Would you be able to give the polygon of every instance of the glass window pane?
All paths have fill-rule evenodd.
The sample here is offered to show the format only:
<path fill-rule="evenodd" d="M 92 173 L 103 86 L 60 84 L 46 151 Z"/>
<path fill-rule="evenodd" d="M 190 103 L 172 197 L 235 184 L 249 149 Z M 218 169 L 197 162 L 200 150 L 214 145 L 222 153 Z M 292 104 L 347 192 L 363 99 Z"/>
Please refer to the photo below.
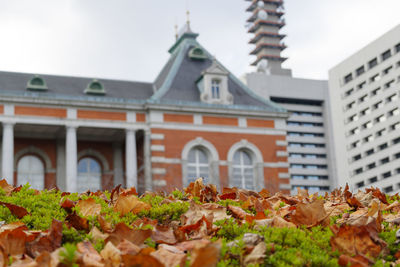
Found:
<path fill-rule="evenodd" d="M 246 165 L 252 165 L 252 161 L 248 153 L 244 151 L 241 151 L 243 158 L 243 163 Z"/>
<path fill-rule="evenodd" d="M 199 158 L 199 162 L 202 163 L 208 163 L 207 155 L 201 150 L 199 149 L 197 149 L 197 151 Z"/>
<path fill-rule="evenodd" d="M 101 174 L 102 176 L 100 164 L 94 159 L 92 158 L 84 158 L 79 161 L 78 166 L 78 184 L 77 186 L 78 192 L 84 192 L 88 190 L 95 192 L 96 191 L 101 190 Z"/>
<path fill-rule="evenodd" d="M 100 173 L 100 165 L 97 161 L 93 160 L 91 160 L 90 163 L 90 172 Z"/>
<path fill-rule="evenodd" d="M 31 188 L 42 190 L 44 189 L 44 166 L 41 160 L 37 157 L 32 155 L 28 155 L 21 158 L 18 163 L 17 170 L 17 184 L 24 184 L 29 183 L 31 186 Z"/>
<path fill-rule="evenodd" d="M 195 156 L 195 149 L 192 149 L 189 153 L 188 158 L 188 162 L 191 162 L 192 163 L 196 161 Z"/>

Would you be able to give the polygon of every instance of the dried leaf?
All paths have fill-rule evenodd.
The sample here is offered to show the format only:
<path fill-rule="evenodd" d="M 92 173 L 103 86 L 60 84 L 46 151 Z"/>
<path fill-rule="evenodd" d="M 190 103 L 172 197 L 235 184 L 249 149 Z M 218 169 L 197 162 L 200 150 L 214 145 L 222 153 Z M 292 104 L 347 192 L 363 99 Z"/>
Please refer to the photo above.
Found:
<path fill-rule="evenodd" d="M 159 260 L 152 256 L 148 254 L 143 254 L 141 253 L 137 255 L 132 255 L 128 254 L 126 255 L 122 255 L 122 262 L 123 262 L 125 266 L 131 266 L 150 267 L 164 267 L 164 266 Z"/>
<path fill-rule="evenodd" d="M 111 242 L 108 242 L 100 253 L 101 257 L 104 259 L 105 265 L 107 267 L 119 267 L 121 263 L 121 251 L 114 246 Z"/>
<path fill-rule="evenodd" d="M 325 211 L 324 206 L 324 202 L 322 199 L 318 199 L 312 203 L 308 204 L 301 203 L 297 204 L 296 209 L 292 216 L 291 217 L 291 222 L 297 225 L 299 225 L 314 226 L 324 222 L 325 220 L 325 224 L 330 221 L 326 220 L 328 217 Z"/>
<path fill-rule="evenodd" d="M 77 230 L 83 230 L 88 231 L 89 229 L 89 225 L 87 219 L 81 217 L 74 212 L 74 213 L 68 215 L 65 219 L 68 225 L 73 227 Z"/>
<path fill-rule="evenodd" d="M 90 216 L 96 216 L 100 214 L 101 210 L 101 205 L 96 203 L 95 199 L 91 198 L 89 198 L 85 200 L 79 200 L 77 204 L 76 205 L 79 209 L 80 214 L 85 217 Z"/>
<path fill-rule="evenodd" d="M 55 220 L 53 220 L 52 224 L 48 233 L 42 233 L 37 239 L 32 242 L 29 243 L 25 246 L 27 246 L 28 254 L 33 257 L 36 257 L 46 251 L 48 252 L 52 252 L 57 249 L 61 246 L 62 238 L 62 222 Z"/>
<path fill-rule="evenodd" d="M 125 239 L 131 242 L 136 245 L 142 245 L 145 240 L 151 236 L 152 232 L 153 231 L 149 229 L 145 230 L 137 229 L 132 229 L 129 227 L 124 223 L 120 223 L 115 226 L 115 230 L 111 232 L 109 236 L 106 240 L 106 242 L 111 242 L 116 246 L 124 239 Z"/>
<path fill-rule="evenodd" d="M 174 253 L 168 250 L 161 248 L 156 251 L 151 253 L 151 257 L 152 255 L 154 257 L 164 264 L 165 267 L 175 267 L 179 266 L 180 267 L 184 267 L 185 265 L 186 258 L 186 254 L 182 253 Z"/>
<path fill-rule="evenodd" d="M 77 244 L 77 250 L 82 256 L 81 260 L 84 266 L 97 267 L 103 267 L 105 263 L 102 263 L 102 258 L 98 252 L 94 249 L 93 245 L 89 242 L 82 242 Z"/>
<path fill-rule="evenodd" d="M 231 212 L 233 217 L 234 217 L 238 219 L 242 220 L 246 218 L 246 216 L 250 216 L 252 215 L 246 212 L 241 208 L 237 206 L 228 205 L 227 210 Z"/>
<path fill-rule="evenodd" d="M 11 193 L 14 188 L 12 187 L 14 186 L 9 185 L 6 180 L 7 179 L 4 179 L 0 180 L 0 188 L 2 188 L 8 196 Z"/>
<path fill-rule="evenodd" d="M 75 202 L 67 198 L 63 198 L 61 201 L 61 202 L 60 206 L 64 209 L 65 209 L 67 213 L 72 213 L 72 208 L 74 208 L 76 204 Z"/>
<path fill-rule="evenodd" d="M 0 205 L 2 205 L 8 208 L 13 215 L 20 219 L 22 219 L 24 216 L 29 214 L 27 210 L 24 208 L 23 207 L 8 203 L 4 202 L 0 202 Z"/>
<path fill-rule="evenodd" d="M 95 242 L 97 242 L 101 240 L 106 240 L 109 235 L 107 234 L 102 233 L 98 228 L 94 226 L 90 232 L 89 233 L 92 237 Z"/>
<path fill-rule="evenodd" d="M 136 214 L 144 210 L 148 210 L 151 209 L 151 205 L 147 203 L 140 201 L 139 198 L 132 194 L 130 195 L 124 196 L 120 195 L 116 202 L 114 206 L 114 210 L 115 212 L 119 212 L 122 216 L 125 215 L 130 212 Z"/>
<path fill-rule="evenodd" d="M 195 248 L 192 252 L 191 263 L 191 267 L 215 267 L 217 264 L 219 260 L 221 245 L 218 241 L 213 243 L 209 243 L 209 244 L 196 247 Z"/>
<path fill-rule="evenodd" d="M 263 263 L 266 256 L 265 254 L 267 248 L 265 242 L 261 242 L 256 245 L 250 254 L 245 257 L 244 262 L 245 265 L 254 264 L 254 265 Z"/>
<path fill-rule="evenodd" d="M 172 245 L 177 243 L 177 240 L 174 234 L 174 232 L 172 228 L 167 226 L 156 226 L 153 232 L 151 237 L 154 242 L 159 243 L 163 243 Z"/>
<path fill-rule="evenodd" d="M 125 239 L 118 244 L 117 248 L 121 253 L 121 255 L 125 255 L 128 254 L 133 255 L 137 255 L 140 251 L 140 247 Z M 111 243 L 110 241 L 109 243 Z"/>

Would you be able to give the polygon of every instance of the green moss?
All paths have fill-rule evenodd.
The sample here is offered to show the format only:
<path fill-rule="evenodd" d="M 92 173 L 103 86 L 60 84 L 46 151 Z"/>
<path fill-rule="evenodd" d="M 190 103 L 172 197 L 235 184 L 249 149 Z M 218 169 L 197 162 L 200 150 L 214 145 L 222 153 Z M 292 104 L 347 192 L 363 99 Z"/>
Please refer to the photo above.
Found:
<path fill-rule="evenodd" d="M 75 244 L 68 243 L 63 246 L 64 248 L 64 250 L 60 251 L 60 255 L 59 253 L 61 263 L 68 267 L 76 267 L 80 266 L 76 263 L 76 252 L 77 248 Z"/>
<path fill-rule="evenodd" d="M 182 214 L 184 214 L 189 209 L 190 203 L 188 202 L 184 202 L 176 201 L 178 202 L 174 202 L 160 205 L 160 204 L 152 206 L 153 207 L 149 210 L 140 212 L 138 215 L 140 217 L 147 217 L 153 219 L 157 219 L 159 223 L 163 223 L 168 221 L 179 220 Z M 157 199 L 153 201 L 157 202 Z"/>

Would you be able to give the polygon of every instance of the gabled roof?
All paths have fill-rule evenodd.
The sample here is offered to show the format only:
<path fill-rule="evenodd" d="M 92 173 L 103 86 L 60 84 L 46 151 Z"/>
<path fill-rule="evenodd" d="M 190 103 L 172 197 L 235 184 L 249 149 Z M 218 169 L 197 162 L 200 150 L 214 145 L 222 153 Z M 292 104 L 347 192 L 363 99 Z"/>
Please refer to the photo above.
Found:
<path fill-rule="evenodd" d="M 214 106 L 211 104 L 206 104 L 200 101 L 200 93 L 196 83 L 206 70 L 212 66 L 213 62 L 213 56 L 196 41 L 197 34 L 191 32 L 188 34 L 183 34 L 177 41 L 170 50 L 171 56 L 169 60 L 162 70 L 160 74 L 156 79 L 154 87 L 156 91 L 149 101 L 151 103 L 176 104 L 198 106 Z M 284 109 L 272 102 L 261 98 L 254 93 L 219 62 L 217 60 L 217 66 L 227 73 L 228 77 L 228 91 L 232 94 L 234 103 L 224 108 L 261 109 L 273 112 L 286 112 Z M 198 60 L 192 59 L 189 55 L 189 51 L 196 47 L 201 48 L 207 56 L 204 60 Z"/>

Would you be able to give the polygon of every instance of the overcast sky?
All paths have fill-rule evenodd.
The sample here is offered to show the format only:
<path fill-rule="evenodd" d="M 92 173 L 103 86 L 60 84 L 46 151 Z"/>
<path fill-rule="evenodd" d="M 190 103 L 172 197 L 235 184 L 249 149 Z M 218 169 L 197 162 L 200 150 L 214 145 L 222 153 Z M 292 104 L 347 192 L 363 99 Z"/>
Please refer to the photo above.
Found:
<path fill-rule="evenodd" d="M 238 76 L 252 70 L 248 67 L 253 59 L 247 54 L 253 47 L 247 43 L 251 36 L 247 32 L 245 26 L 249 13 L 244 12 L 249 3 L 244 0 L 74 0 L 0 0 L 0 70 L 109 78 L 143 81 L 153 81 L 169 57 L 167 51 L 174 42 L 174 24 L 181 26 L 186 22 L 185 14 L 186 6 L 190 8 L 192 29 L 200 34 L 198 40 L 227 67 Z M 283 53 L 290 59 L 283 65 L 293 70 L 294 76 L 306 78 L 325 79 L 330 68 L 400 23 L 400 0 L 285 0 L 287 26 L 282 31 L 289 36 L 284 41 L 289 48 Z"/>

